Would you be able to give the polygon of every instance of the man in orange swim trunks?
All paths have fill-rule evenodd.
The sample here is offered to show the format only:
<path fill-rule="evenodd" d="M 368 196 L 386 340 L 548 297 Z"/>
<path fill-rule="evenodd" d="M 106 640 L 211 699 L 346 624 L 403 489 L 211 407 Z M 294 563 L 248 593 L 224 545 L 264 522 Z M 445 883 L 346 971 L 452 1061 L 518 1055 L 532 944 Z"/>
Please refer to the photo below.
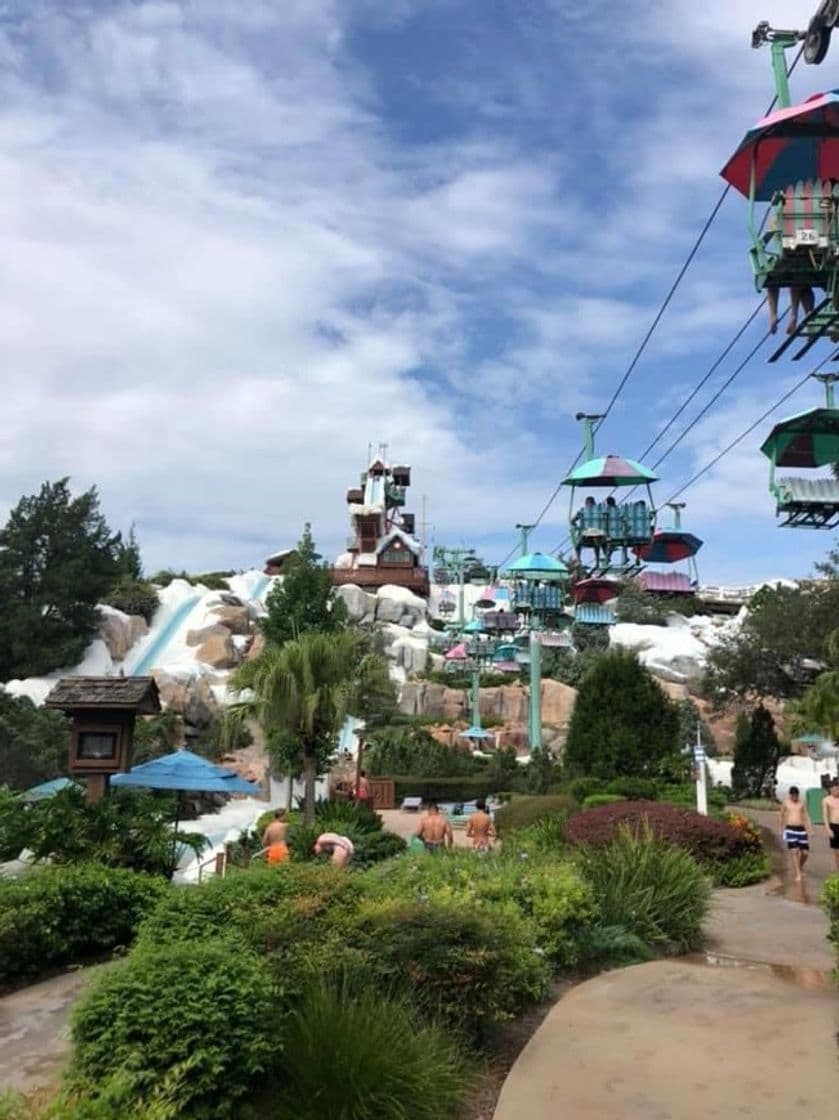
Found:
<path fill-rule="evenodd" d="M 275 812 L 275 819 L 268 825 L 263 834 L 262 845 L 267 852 L 266 860 L 269 865 L 274 865 L 289 860 L 289 852 L 286 840 L 288 826 L 285 820 L 285 811 L 281 809 Z"/>

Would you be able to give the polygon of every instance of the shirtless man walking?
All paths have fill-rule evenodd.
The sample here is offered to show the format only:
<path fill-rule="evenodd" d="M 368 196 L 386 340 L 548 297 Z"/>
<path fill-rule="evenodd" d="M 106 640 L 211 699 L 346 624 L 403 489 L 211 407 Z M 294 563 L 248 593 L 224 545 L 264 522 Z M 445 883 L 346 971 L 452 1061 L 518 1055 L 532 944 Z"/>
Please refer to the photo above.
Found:
<path fill-rule="evenodd" d="M 494 828 L 492 819 L 486 811 L 486 802 L 482 799 L 476 801 L 476 810 L 469 818 L 466 831 L 467 837 L 472 839 L 474 850 L 480 852 L 489 850 L 491 838 L 494 834 Z"/>
<path fill-rule="evenodd" d="M 828 794 L 822 801 L 823 822 L 829 835 L 829 845 L 833 852 L 836 871 L 839 873 L 839 778 L 832 780 Z"/>
<path fill-rule="evenodd" d="M 440 811 L 436 803 L 432 801 L 427 804 L 426 810 L 415 833 L 422 841 L 427 851 L 436 852 L 453 845 L 453 834 L 451 825 L 447 816 Z"/>
<path fill-rule="evenodd" d="M 276 810 L 275 819 L 269 823 L 262 836 L 262 845 L 267 854 L 267 863 L 271 865 L 286 861 L 289 857 L 289 853 L 286 840 L 288 825 L 285 819 L 285 810 Z"/>
<path fill-rule="evenodd" d="M 809 834 L 810 822 L 805 803 L 801 800 L 799 788 L 791 785 L 788 798 L 783 802 L 781 809 L 781 823 L 782 837 L 788 848 L 795 881 L 801 881 L 803 869 L 809 854 Z"/>

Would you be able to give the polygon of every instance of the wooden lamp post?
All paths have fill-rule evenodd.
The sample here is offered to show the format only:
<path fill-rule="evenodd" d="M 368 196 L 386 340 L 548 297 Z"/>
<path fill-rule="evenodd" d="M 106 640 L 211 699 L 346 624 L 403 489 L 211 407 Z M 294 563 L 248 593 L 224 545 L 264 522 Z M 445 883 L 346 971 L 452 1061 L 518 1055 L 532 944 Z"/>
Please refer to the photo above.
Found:
<path fill-rule="evenodd" d="M 89 801 L 98 801 L 107 789 L 109 775 L 130 770 L 131 764 L 134 726 L 137 715 L 157 714 L 161 711 L 158 689 L 153 677 L 67 677 L 59 680 L 46 699 L 44 706 L 62 711 L 71 718 L 70 774 L 87 778 L 87 796 Z"/>

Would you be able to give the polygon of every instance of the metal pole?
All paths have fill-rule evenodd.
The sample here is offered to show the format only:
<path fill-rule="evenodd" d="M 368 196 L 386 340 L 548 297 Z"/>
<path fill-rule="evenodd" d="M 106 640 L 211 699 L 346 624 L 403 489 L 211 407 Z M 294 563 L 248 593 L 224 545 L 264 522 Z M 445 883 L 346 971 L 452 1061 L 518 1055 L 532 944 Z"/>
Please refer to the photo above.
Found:
<path fill-rule="evenodd" d="M 539 633 L 531 628 L 529 636 L 530 682 L 529 724 L 529 744 L 531 755 L 541 749 L 541 641 Z"/>
<path fill-rule="evenodd" d="M 471 725 L 474 727 L 480 727 L 480 670 L 476 667 L 472 672 L 471 705 Z"/>
<path fill-rule="evenodd" d="M 708 816 L 706 776 L 706 758 L 704 748 L 701 741 L 701 728 L 697 722 L 697 739 L 694 748 L 694 759 L 696 771 L 696 785 L 697 811 L 703 815 Z"/>
<path fill-rule="evenodd" d="M 785 53 L 786 47 L 793 44 L 782 37 L 771 42 L 771 50 L 772 64 L 777 94 L 777 108 L 782 109 L 791 106 L 791 99 Z"/>
<path fill-rule="evenodd" d="M 465 581 L 464 577 L 465 569 L 464 559 L 462 555 L 457 554 L 458 574 L 458 624 L 461 631 L 465 624 L 465 618 L 464 591 Z"/>

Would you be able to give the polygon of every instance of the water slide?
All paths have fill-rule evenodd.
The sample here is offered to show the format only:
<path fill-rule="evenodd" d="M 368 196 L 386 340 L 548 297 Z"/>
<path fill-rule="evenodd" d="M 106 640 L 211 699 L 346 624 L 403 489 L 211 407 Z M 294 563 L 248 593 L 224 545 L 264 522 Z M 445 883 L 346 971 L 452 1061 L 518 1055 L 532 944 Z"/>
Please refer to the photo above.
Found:
<path fill-rule="evenodd" d="M 187 656 L 186 633 L 207 624 L 208 600 L 215 598 L 218 593 L 189 587 L 184 581 L 176 580 L 161 592 L 162 604 L 153 621 L 149 634 L 139 642 L 126 658 L 124 669 L 127 675 L 136 676 L 148 674 L 153 668 L 165 666 L 169 662 L 183 661 Z M 263 605 L 273 583 L 272 577 L 261 573 L 250 572 L 231 578 L 234 587 L 230 591 L 245 601 L 249 600 Z"/>

